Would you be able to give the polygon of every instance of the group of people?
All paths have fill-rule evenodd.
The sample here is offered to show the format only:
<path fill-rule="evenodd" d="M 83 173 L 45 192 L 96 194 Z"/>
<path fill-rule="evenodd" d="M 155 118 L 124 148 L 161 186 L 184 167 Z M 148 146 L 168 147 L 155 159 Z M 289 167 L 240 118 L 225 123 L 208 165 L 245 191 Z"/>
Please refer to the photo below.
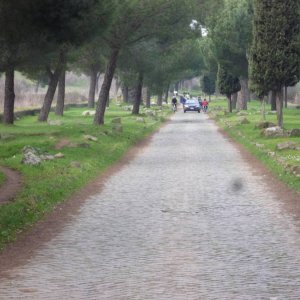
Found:
<path fill-rule="evenodd" d="M 206 113 L 207 112 L 209 103 L 208 102 L 205 98 L 203 101 L 199 95 L 198 100 L 200 107 L 201 110 Z M 177 111 L 177 103 L 178 103 L 177 99 L 177 95 L 175 93 L 172 99 L 172 101 L 173 111 Z M 189 94 L 185 95 L 180 95 L 180 102 L 182 105 L 183 107 L 187 100 L 187 99 L 191 99 L 190 98 Z"/>
<path fill-rule="evenodd" d="M 201 97 L 198 97 L 198 100 L 200 107 L 203 111 L 203 112 L 207 112 L 208 108 L 208 101 L 205 99 L 202 101 Z"/>

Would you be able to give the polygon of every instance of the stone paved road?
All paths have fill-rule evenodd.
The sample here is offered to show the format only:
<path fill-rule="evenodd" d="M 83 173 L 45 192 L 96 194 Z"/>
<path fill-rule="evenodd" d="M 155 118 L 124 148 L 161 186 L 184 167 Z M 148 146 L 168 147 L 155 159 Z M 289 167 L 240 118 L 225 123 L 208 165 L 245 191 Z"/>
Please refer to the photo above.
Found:
<path fill-rule="evenodd" d="M 76 221 L 69 223 L 59 235 L 40 249 L 35 257 L 21 267 L 11 270 L 9 279 L 0 281 L 0 299 L 152 299 L 156 300 L 199 299 L 300 299 L 300 223 L 282 210 L 280 201 L 263 184 L 260 176 L 254 175 L 249 165 L 243 161 L 238 151 L 218 132 L 214 124 L 203 115 L 178 112 L 170 123 L 154 136 L 152 143 L 128 165 L 110 179 L 102 192 L 88 200 L 81 210 Z"/>

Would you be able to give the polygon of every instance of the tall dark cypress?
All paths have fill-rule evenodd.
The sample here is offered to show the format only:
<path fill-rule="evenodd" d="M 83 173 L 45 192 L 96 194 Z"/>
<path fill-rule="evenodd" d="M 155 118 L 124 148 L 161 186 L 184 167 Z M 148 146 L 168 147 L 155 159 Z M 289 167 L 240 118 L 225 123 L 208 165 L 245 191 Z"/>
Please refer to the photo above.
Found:
<path fill-rule="evenodd" d="M 254 14 L 253 41 L 250 54 L 250 72 L 253 88 L 258 94 L 262 95 L 267 94 L 269 90 L 276 92 L 276 103 L 278 126 L 283 127 L 283 95 L 282 90 L 285 85 L 293 85 L 299 81 L 300 69 L 300 58 L 299 35 L 300 31 L 299 22 L 299 0 L 288 0 L 284 1 L 278 0 L 254 0 Z"/>

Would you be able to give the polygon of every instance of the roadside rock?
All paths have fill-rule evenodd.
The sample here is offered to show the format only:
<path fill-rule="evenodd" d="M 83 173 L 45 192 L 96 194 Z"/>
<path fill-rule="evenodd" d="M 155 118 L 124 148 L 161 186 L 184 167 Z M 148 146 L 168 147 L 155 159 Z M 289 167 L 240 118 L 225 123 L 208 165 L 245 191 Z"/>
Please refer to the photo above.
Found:
<path fill-rule="evenodd" d="M 256 143 L 255 146 L 259 149 L 261 149 L 265 148 L 265 145 L 263 144 Z"/>
<path fill-rule="evenodd" d="M 121 118 L 119 117 L 115 118 L 114 117 L 111 121 L 112 124 L 121 124 Z"/>
<path fill-rule="evenodd" d="M 145 123 L 145 119 L 141 117 L 137 117 L 139 118 L 136 118 L 136 121 L 140 123 Z"/>
<path fill-rule="evenodd" d="M 248 114 L 248 112 L 244 111 L 240 111 L 236 114 L 239 116 L 247 116 Z"/>
<path fill-rule="evenodd" d="M 72 161 L 70 164 L 71 167 L 76 168 L 81 168 L 81 163 L 76 161 Z"/>
<path fill-rule="evenodd" d="M 94 141 L 94 142 L 98 141 L 98 138 L 91 135 L 84 135 L 84 139 L 87 140 Z"/>
<path fill-rule="evenodd" d="M 156 116 L 156 112 L 151 110 L 148 110 L 145 112 L 147 116 L 151 117 L 155 117 Z"/>
<path fill-rule="evenodd" d="M 16 137 L 14 135 L 7 133 L 0 133 L 0 139 L 4 140 L 8 140 L 13 139 Z"/>
<path fill-rule="evenodd" d="M 292 169 L 293 174 L 297 176 L 298 177 L 300 177 L 300 165 L 296 166 L 295 165 Z"/>
<path fill-rule="evenodd" d="M 296 143 L 291 141 L 285 141 L 287 142 L 280 143 L 276 145 L 276 149 L 279 150 L 293 149 L 297 149 L 298 147 Z"/>
<path fill-rule="evenodd" d="M 239 119 L 239 124 L 243 125 L 250 124 L 250 122 L 246 117 L 242 117 L 244 118 Z"/>
<path fill-rule="evenodd" d="M 39 150 L 36 148 L 28 146 L 25 146 L 22 151 L 23 153 L 23 157 L 21 162 L 26 165 L 33 165 L 31 166 L 39 165 L 42 161 L 42 160 L 39 155 Z"/>
<path fill-rule="evenodd" d="M 257 123 L 255 126 L 255 128 L 259 129 L 263 129 L 272 127 L 276 127 L 276 124 L 273 123 L 268 121 L 264 121 Z"/>
<path fill-rule="evenodd" d="M 300 129 L 298 128 L 294 129 L 293 129 L 289 132 L 289 136 L 294 137 L 300 137 Z"/>
<path fill-rule="evenodd" d="M 124 105 L 123 110 L 127 111 L 131 111 L 133 108 L 133 106 L 125 106 Z"/>
<path fill-rule="evenodd" d="M 63 122 L 60 120 L 48 120 L 48 124 L 51 126 L 59 126 L 63 125 Z"/>
<path fill-rule="evenodd" d="M 57 159 L 61 158 L 64 158 L 66 156 L 62 153 L 58 153 L 53 156 Z"/>
<path fill-rule="evenodd" d="M 122 124 L 113 124 L 112 128 L 112 132 L 115 134 L 118 134 L 123 132 L 123 128 Z"/>
<path fill-rule="evenodd" d="M 86 110 L 88 111 L 84 111 L 82 114 L 82 116 L 94 116 L 96 112 L 91 110 Z"/>
<path fill-rule="evenodd" d="M 40 158 L 43 160 L 51 160 L 55 159 L 55 156 L 53 155 L 46 154 L 44 155 L 40 155 Z"/>
<path fill-rule="evenodd" d="M 272 127 L 264 129 L 261 133 L 263 136 L 268 137 L 285 137 L 286 135 L 282 128 L 281 128 L 277 126 L 276 127 Z"/>
<path fill-rule="evenodd" d="M 91 147 L 89 143 L 78 143 L 80 144 L 75 144 L 75 147 L 86 148 L 90 148 Z"/>

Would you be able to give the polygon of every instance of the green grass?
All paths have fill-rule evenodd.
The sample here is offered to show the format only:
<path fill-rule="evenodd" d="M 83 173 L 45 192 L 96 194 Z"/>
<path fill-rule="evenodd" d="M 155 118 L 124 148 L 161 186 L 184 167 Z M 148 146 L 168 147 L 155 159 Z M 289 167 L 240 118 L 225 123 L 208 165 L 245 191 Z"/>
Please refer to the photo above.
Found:
<path fill-rule="evenodd" d="M 291 141 L 296 142 L 300 147 L 300 137 L 268 138 L 261 136 L 261 129 L 256 129 L 255 126 L 262 118 L 260 110 L 260 103 L 257 101 L 251 101 L 248 105 L 248 109 L 246 117 L 250 122 L 249 124 L 239 125 L 239 120 L 243 116 L 238 116 L 236 112 L 224 116 L 222 109 L 226 110 L 227 106 L 225 99 L 211 102 L 210 107 L 212 116 L 217 122 L 220 127 L 224 128 L 233 139 L 242 144 L 271 170 L 279 179 L 298 192 L 300 191 L 300 178 L 295 176 L 291 170 L 293 166 L 300 166 L 300 150 L 284 150 L 280 151 L 276 149 L 276 144 L 286 141 Z M 284 129 L 289 130 L 295 128 L 300 128 L 300 110 L 294 109 L 284 109 Z M 266 119 L 276 124 L 276 115 L 270 113 L 269 105 L 266 105 L 267 111 Z"/>
<path fill-rule="evenodd" d="M 37 117 L 26 117 L 16 122 L 14 126 L 6 127 L 0 124 L 0 132 L 6 135 L 6 140 L 0 139 L 0 165 L 6 166 L 19 171 L 23 174 L 24 187 L 17 197 L 15 202 L 0 206 L 0 248 L 15 238 L 17 233 L 24 230 L 30 225 L 42 218 L 44 214 L 50 211 L 59 203 L 63 201 L 102 172 L 109 166 L 121 158 L 126 151 L 137 142 L 148 135 L 160 126 L 162 120 L 169 113 L 169 109 L 165 109 L 156 119 L 145 117 L 146 123 L 137 122 L 136 117 L 125 111 L 121 107 L 111 106 L 107 112 L 104 126 L 93 126 L 93 117 L 83 117 L 82 112 L 86 109 L 73 108 L 68 109 L 62 119 L 63 126 L 53 126 L 37 122 Z M 27 145 L 37 147 L 43 152 L 51 154 L 61 152 L 66 156 L 63 158 L 44 162 L 38 166 L 30 166 L 22 164 L 22 148 Z M 91 147 L 65 147 L 60 150 L 55 150 L 55 145 L 62 139 L 67 139 L 74 143 L 88 143 Z M 111 120 L 115 117 L 122 117 L 123 134 L 113 134 L 111 128 Z M 98 138 L 98 142 L 85 141 L 83 135 L 92 135 Z M 50 114 L 49 120 L 60 119 L 53 114 Z M 73 167 L 71 162 L 79 162 L 81 167 Z"/>
<path fill-rule="evenodd" d="M 6 178 L 3 172 L 0 170 L 0 188 L 2 184 L 3 185 L 6 179 Z"/>

